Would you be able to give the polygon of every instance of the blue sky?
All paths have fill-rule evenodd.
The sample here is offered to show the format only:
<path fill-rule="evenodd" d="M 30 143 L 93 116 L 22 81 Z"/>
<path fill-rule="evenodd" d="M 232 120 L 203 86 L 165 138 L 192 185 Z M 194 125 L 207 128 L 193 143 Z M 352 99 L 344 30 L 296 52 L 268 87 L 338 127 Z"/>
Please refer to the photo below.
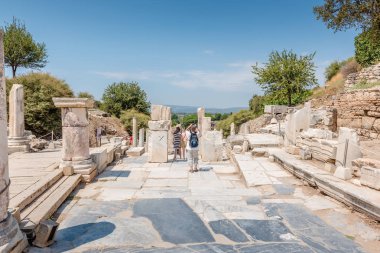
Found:
<path fill-rule="evenodd" d="M 1 10 L 0 22 L 2 26 L 16 17 L 24 22 L 36 41 L 46 43 L 49 63 L 42 71 L 48 72 L 66 81 L 75 92 L 88 91 L 100 100 L 105 87 L 110 83 L 122 81 L 137 81 L 147 93 L 150 101 L 155 104 L 198 105 L 209 107 L 219 107 L 246 106 L 254 93 L 261 94 L 260 88 L 254 82 L 254 77 L 249 67 L 256 62 L 265 62 L 272 50 L 291 49 L 299 54 L 316 53 L 317 76 L 322 84 L 324 68 L 335 59 L 342 60 L 354 55 L 353 41 L 357 31 L 351 31 L 335 33 L 325 27 L 324 23 L 316 19 L 312 11 L 313 6 L 324 3 L 320 0 L 134 0 L 32 0 L 15 0 L 9 1 L 1 0 Z M 11 76 L 11 71 L 7 68 L 7 75 Z"/>

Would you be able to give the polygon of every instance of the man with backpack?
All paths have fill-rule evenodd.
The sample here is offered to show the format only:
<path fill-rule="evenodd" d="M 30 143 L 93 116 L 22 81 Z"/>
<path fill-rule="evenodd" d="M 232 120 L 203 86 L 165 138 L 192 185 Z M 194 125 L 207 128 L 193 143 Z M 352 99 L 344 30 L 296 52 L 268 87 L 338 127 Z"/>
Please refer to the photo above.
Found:
<path fill-rule="evenodd" d="M 198 170 L 198 160 L 199 142 L 200 134 L 198 129 L 196 125 L 195 124 L 191 124 L 186 130 L 187 145 L 186 146 L 188 162 L 190 167 L 190 172 L 197 172 Z"/>

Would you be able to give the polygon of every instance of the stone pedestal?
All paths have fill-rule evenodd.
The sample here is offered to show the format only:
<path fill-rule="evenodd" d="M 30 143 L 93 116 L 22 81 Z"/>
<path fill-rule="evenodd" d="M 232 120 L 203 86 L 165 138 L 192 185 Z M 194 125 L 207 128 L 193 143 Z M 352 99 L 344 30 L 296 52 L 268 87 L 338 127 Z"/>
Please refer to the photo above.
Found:
<path fill-rule="evenodd" d="M 337 148 L 336 155 L 336 166 L 341 166 L 349 168 L 352 168 L 352 161 L 358 158 L 362 158 L 362 153 L 360 149 L 360 144 L 359 137 L 355 130 L 349 128 L 341 127 L 340 129 L 339 127 L 339 132 Z"/>
<path fill-rule="evenodd" d="M 14 84 L 9 94 L 9 128 L 8 143 L 9 153 L 18 152 L 28 152 L 30 148 L 29 144 L 29 140 L 25 136 L 24 110 L 24 95 L 23 86 L 19 84 Z"/>
<path fill-rule="evenodd" d="M 222 135 L 220 131 L 207 131 L 202 138 L 202 144 L 203 148 L 202 161 L 207 162 L 215 162 L 222 161 L 223 149 L 223 140 Z"/>
<path fill-rule="evenodd" d="M 137 128 L 137 121 L 135 117 L 133 117 L 132 122 L 132 137 L 133 141 L 132 145 L 133 147 L 137 147 L 138 143 Z"/>
<path fill-rule="evenodd" d="M 149 162 L 158 162 L 162 163 L 168 161 L 168 133 L 170 128 L 171 122 L 168 120 L 161 120 L 159 121 L 149 121 L 148 124 L 150 132 L 148 147 L 149 152 L 148 157 Z"/>
<path fill-rule="evenodd" d="M 97 175 L 95 165 L 92 161 L 89 151 L 89 141 L 88 116 L 87 109 L 93 107 L 93 101 L 86 98 L 53 98 L 55 106 L 61 108 L 62 118 L 62 160 L 60 166 L 62 168 L 70 166 L 74 168 L 74 173 L 83 175 L 82 176 L 83 181 L 89 182 Z"/>
<path fill-rule="evenodd" d="M 9 187 L 10 183 L 8 165 L 8 152 L 7 129 L 7 120 L 6 97 L 6 90 L 4 70 L 4 56 L 3 37 L 3 33 L 0 29 L 0 252 L 21 252 L 26 248 L 27 244 L 26 238 L 21 231 L 17 222 L 13 216 L 7 211 L 9 204 Z"/>
<path fill-rule="evenodd" d="M 296 145 L 296 139 L 301 133 L 301 132 L 305 131 L 309 128 L 310 124 L 311 110 L 311 106 L 310 102 L 306 102 L 304 108 L 303 108 L 293 113 L 288 114 L 286 118 L 287 120 L 285 124 L 285 140 L 284 144 L 287 148 L 287 146 Z"/>

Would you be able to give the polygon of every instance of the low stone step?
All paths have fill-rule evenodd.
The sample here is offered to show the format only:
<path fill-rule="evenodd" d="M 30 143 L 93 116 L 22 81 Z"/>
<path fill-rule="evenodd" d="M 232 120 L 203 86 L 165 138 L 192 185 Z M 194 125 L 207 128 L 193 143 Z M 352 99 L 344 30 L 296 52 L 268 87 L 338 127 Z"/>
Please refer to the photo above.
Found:
<path fill-rule="evenodd" d="M 31 203 L 49 188 L 53 185 L 60 179 L 64 176 L 63 175 L 62 169 L 58 169 L 58 164 L 55 164 L 56 169 L 48 174 L 48 175 L 44 177 L 36 183 L 32 185 L 24 191 L 22 192 L 10 199 L 10 202 L 9 207 L 12 208 L 18 208 L 21 210 Z"/>
<path fill-rule="evenodd" d="M 40 222 L 49 218 L 58 208 L 66 199 L 79 183 L 81 180 L 81 175 L 75 174 L 71 176 L 64 176 L 55 184 L 37 199 L 31 205 L 24 209 L 21 213 L 21 229 L 27 228 L 28 229 L 34 229 Z"/>
<path fill-rule="evenodd" d="M 347 181 L 335 177 L 329 173 L 320 169 L 293 156 L 280 149 L 272 149 L 268 152 L 274 157 L 275 161 L 282 165 L 283 167 L 296 176 L 307 181 L 311 185 L 318 188 L 327 195 L 351 207 L 356 210 L 365 214 L 379 221 L 380 221 L 380 192 L 369 188 L 355 185 Z"/>

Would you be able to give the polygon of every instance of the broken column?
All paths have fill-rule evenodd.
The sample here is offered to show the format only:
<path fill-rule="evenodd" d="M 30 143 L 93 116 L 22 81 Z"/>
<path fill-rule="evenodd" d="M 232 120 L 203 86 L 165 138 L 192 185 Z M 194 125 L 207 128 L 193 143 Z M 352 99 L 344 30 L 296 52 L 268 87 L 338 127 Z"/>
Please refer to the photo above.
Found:
<path fill-rule="evenodd" d="M 139 129 L 139 142 L 138 147 L 144 147 L 145 134 L 145 130 L 146 129 L 143 128 Z"/>
<path fill-rule="evenodd" d="M 85 182 L 91 182 L 94 177 L 96 176 L 97 172 L 90 156 L 89 147 L 88 108 L 93 108 L 93 100 L 86 98 L 53 98 L 54 106 L 61 108 L 62 126 L 62 160 L 60 166 L 61 168 L 70 167 L 74 168 L 74 173 L 82 175 L 82 180 Z"/>
<path fill-rule="evenodd" d="M 352 161 L 362 157 L 362 153 L 360 149 L 360 143 L 359 138 L 355 130 L 350 128 L 340 127 L 339 130 L 338 142 L 337 146 L 336 159 L 335 165 L 336 163 L 337 168 L 334 174 L 337 177 L 346 180 L 351 178 L 353 173 L 352 168 Z"/>
<path fill-rule="evenodd" d="M 235 124 L 233 123 L 231 123 L 230 128 L 230 135 L 233 136 L 234 136 L 236 132 L 235 131 Z"/>
<path fill-rule="evenodd" d="M 295 147 L 297 137 L 304 131 L 305 131 L 309 128 L 310 124 L 311 106 L 310 102 L 306 102 L 303 108 L 295 112 L 289 113 L 286 118 L 285 129 L 285 140 L 284 144 L 286 147 L 291 146 Z"/>
<path fill-rule="evenodd" d="M 168 161 L 168 134 L 171 124 L 171 111 L 170 107 L 159 105 L 152 105 L 151 114 L 151 121 L 148 122 L 149 130 L 149 135 L 148 152 L 149 150 L 148 158 L 149 162 L 158 162 L 163 163 Z"/>
<path fill-rule="evenodd" d="M 138 142 L 137 131 L 137 121 L 135 117 L 133 117 L 132 122 L 132 138 L 133 142 L 132 145 L 133 147 L 137 147 Z"/>
<path fill-rule="evenodd" d="M 23 152 L 21 151 L 28 152 L 29 150 L 29 141 L 25 135 L 24 110 L 24 92 L 22 84 L 14 84 L 9 94 L 9 124 L 8 145 L 9 153 L 18 152 Z"/>
<path fill-rule="evenodd" d="M 8 151 L 7 128 L 7 120 L 6 97 L 6 90 L 4 70 L 4 56 L 3 37 L 3 33 L 0 29 L 0 252 L 21 252 L 26 248 L 27 244 L 26 238 L 21 231 L 15 218 L 8 212 L 9 200 L 9 187 L 10 183 L 8 165 Z"/>

